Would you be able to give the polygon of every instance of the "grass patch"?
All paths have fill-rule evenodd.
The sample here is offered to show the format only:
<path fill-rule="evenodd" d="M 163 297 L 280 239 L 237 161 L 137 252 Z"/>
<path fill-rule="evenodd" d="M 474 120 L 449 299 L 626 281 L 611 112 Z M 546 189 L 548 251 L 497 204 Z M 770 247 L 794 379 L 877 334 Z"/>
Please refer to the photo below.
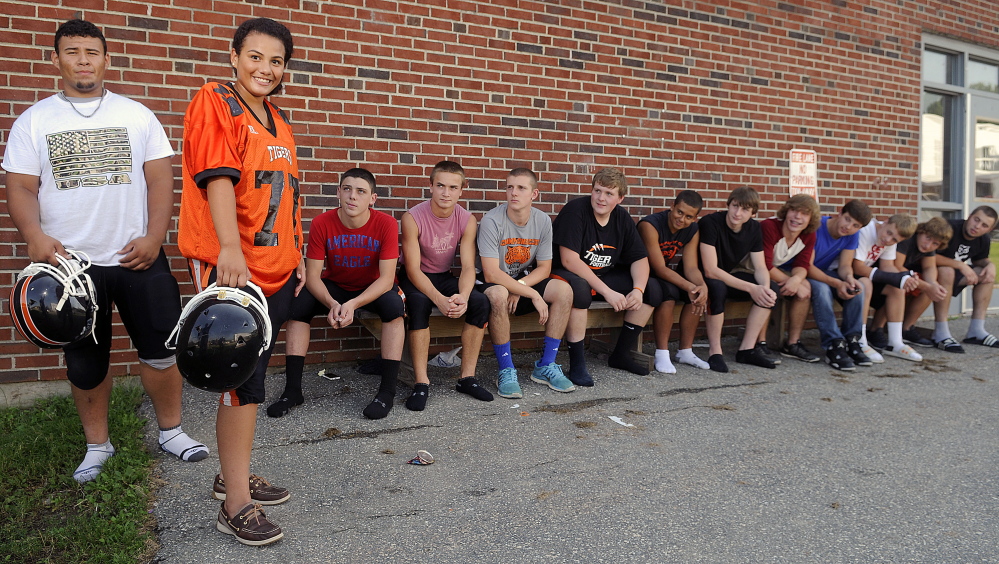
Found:
<path fill-rule="evenodd" d="M 152 459 L 143 444 L 145 420 L 136 415 L 143 391 L 137 386 L 114 386 L 109 416 L 110 435 L 117 451 L 96 480 L 80 487 L 71 475 L 84 456 L 85 439 L 73 401 L 67 397 L 45 398 L 29 409 L 9 408 L 0 410 L 0 489 L 0 562 L 23 563 L 31 562 L 72 563 L 96 562 L 131 563 L 148 561 L 154 556 L 157 546 L 153 531 L 151 471 Z"/>

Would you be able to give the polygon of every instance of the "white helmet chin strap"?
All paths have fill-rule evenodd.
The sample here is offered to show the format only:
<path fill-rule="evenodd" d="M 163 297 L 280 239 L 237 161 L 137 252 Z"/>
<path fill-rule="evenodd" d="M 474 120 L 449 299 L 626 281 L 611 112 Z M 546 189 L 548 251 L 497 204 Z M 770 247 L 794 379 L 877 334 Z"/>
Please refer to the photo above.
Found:
<path fill-rule="evenodd" d="M 59 263 L 59 267 L 46 263 L 31 263 L 19 273 L 17 279 L 41 273 L 49 274 L 63 286 L 63 292 L 56 306 L 56 311 L 61 311 L 70 297 L 88 298 L 93 307 L 92 328 L 95 322 L 98 306 L 95 294 L 95 289 L 91 277 L 86 272 L 92 263 L 86 253 L 66 248 L 68 258 L 56 253 L 55 257 Z M 91 335 L 96 341 L 96 337 L 91 331 Z"/>
<path fill-rule="evenodd" d="M 18 275 L 18 279 L 43 272 L 49 274 L 63 285 L 64 289 L 63 293 L 55 309 L 61 311 L 69 297 L 88 298 L 93 302 L 96 310 L 96 302 L 93 283 L 89 275 L 85 272 L 91 263 L 88 255 L 84 252 L 66 249 L 70 257 L 64 257 L 59 254 L 54 254 L 59 263 L 58 267 L 45 263 L 31 263 Z"/>
<path fill-rule="evenodd" d="M 247 282 L 247 287 L 255 292 L 256 296 L 240 288 L 224 287 L 219 287 L 214 283 L 210 285 L 204 290 L 193 297 L 184 307 L 177 324 L 172 331 L 165 344 L 168 349 L 175 350 L 180 329 L 183 322 L 195 308 L 204 302 L 213 299 L 232 301 L 248 308 L 252 307 L 260 311 L 263 322 L 263 331 L 264 337 L 259 355 L 263 353 L 270 344 L 272 333 L 272 328 L 268 313 L 267 301 L 261 289 L 251 282 Z"/>

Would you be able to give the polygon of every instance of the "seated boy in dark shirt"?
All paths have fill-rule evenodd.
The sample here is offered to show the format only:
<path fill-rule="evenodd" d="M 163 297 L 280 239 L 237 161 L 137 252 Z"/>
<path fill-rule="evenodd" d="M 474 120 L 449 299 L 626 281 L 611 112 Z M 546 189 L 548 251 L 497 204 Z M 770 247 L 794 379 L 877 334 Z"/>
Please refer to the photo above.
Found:
<path fill-rule="evenodd" d="M 565 205 L 553 223 L 555 252 L 552 276 L 567 281 L 573 289 L 573 306 L 564 338 L 568 343 L 570 358 L 569 378 L 576 386 L 593 386 L 593 380 L 587 371 L 583 346 L 587 321 L 587 311 L 593 298 L 605 299 L 617 311 L 625 311 L 624 322 L 615 348 L 608 361 L 609 366 L 641 375 L 648 375 L 648 368 L 631 359 L 630 351 L 636 348 L 638 339 L 653 310 L 663 300 L 658 284 L 648 285 L 649 265 L 646 251 L 631 215 L 619 206 L 627 193 L 627 182 L 622 172 L 614 168 L 603 168 L 593 177 L 591 194 L 571 201 Z"/>
<path fill-rule="evenodd" d="M 678 194 L 671 208 L 645 217 L 638 223 L 638 229 L 648 251 L 651 271 L 650 284 L 660 284 L 664 301 L 655 310 L 653 323 L 656 343 L 655 366 L 657 371 L 665 373 L 675 373 L 676 369 L 670 360 L 668 347 L 673 321 L 675 301 L 684 302 L 680 315 L 680 331 L 677 358 L 678 362 L 704 369 L 710 368 L 708 364 L 693 354 L 692 346 L 697 327 L 707 302 L 707 288 L 698 265 L 698 247 L 700 238 L 696 221 L 704 203 L 700 195 L 690 190 L 684 190 Z"/>
<path fill-rule="evenodd" d="M 722 355 L 721 336 L 726 301 L 751 299 L 754 303 L 749 313 L 741 345 L 736 356 L 736 362 L 774 369 L 776 364 L 756 346 L 758 335 L 769 319 L 770 310 L 775 304 L 779 287 L 771 279 L 765 263 L 761 226 L 751 219 L 758 210 L 760 201 L 758 193 L 750 187 L 741 187 L 733 191 L 727 201 L 727 210 L 713 213 L 700 219 L 700 258 L 708 289 L 709 311 L 706 323 L 710 355 L 708 361 L 711 370 L 727 373 L 728 369 Z M 737 271 L 737 267 L 748 257 L 753 272 Z"/>

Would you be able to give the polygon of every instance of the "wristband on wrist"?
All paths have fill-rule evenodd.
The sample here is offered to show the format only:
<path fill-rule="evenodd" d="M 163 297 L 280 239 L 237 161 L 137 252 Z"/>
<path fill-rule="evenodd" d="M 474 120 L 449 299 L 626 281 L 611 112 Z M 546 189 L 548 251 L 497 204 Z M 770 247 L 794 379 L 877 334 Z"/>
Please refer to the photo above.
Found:
<path fill-rule="evenodd" d="M 644 294 L 644 289 L 637 287 L 633 287 L 634 290 L 637 290 Z"/>

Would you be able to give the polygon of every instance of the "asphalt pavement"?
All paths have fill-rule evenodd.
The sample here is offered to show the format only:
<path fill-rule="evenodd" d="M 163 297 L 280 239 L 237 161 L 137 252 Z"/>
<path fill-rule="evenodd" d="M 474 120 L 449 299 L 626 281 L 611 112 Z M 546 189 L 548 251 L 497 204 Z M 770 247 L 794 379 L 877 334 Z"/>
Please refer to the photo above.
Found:
<path fill-rule="evenodd" d="M 850 373 L 786 358 L 774 371 L 734 363 L 735 338 L 725 339 L 728 375 L 679 365 L 677 374 L 637 376 L 607 367 L 604 359 L 587 357 L 597 386 L 562 394 L 528 380 L 535 353 L 517 353 L 523 399 L 480 402 L 453 390 L 459 369 L 431 368 L 431 395 L 425 412 L 410 412 L 403 405 L 409 390 L 400 385 L 395 407 L 386 419 L 371 422 L 360 414 L 377 389 L 377 377 L 359 374 L 352 364 L 330 365 L 323 378 L 307 371 L 304 381 L 307 402 L 283 418 L 271 419 L 260 409 L 251 471 L 293 491 L 290 501 L 264 510 L 286 532 L 283 540 L 267 547 L 246 547 L 214 529 L 219 504 L 210 495 L 217 464 L 214 427 L 217 395 L 185 387 L 184 429 L 213 449 L 208 460 L 188 464 L 159 453 L 158 474 L 163 481 L 155 507 L 160 563 L 465 562 L 999 562 L 999 350 L 966 344 L 964 356 L 922 347 L 923 363 L 895 359 Z M 496 362 L 490 350 L 482 352 L 478 378 L 495 392 Z M 431 452 L 437 462 L 423 467 L 406 463 L 421 449 Z M 285 382 L 282 374 L 268 377 L 268 394 L 276 400 Z M 951 321 L 954 337 L 963 338 L 968 319 Z M 806 331 L 804 343 L 817 352 L 817 332 Z M 986 327 L 999 334 L 999 319 L 990 316 Z M 694 349 L 704 359 L 706 347 Z"/>

